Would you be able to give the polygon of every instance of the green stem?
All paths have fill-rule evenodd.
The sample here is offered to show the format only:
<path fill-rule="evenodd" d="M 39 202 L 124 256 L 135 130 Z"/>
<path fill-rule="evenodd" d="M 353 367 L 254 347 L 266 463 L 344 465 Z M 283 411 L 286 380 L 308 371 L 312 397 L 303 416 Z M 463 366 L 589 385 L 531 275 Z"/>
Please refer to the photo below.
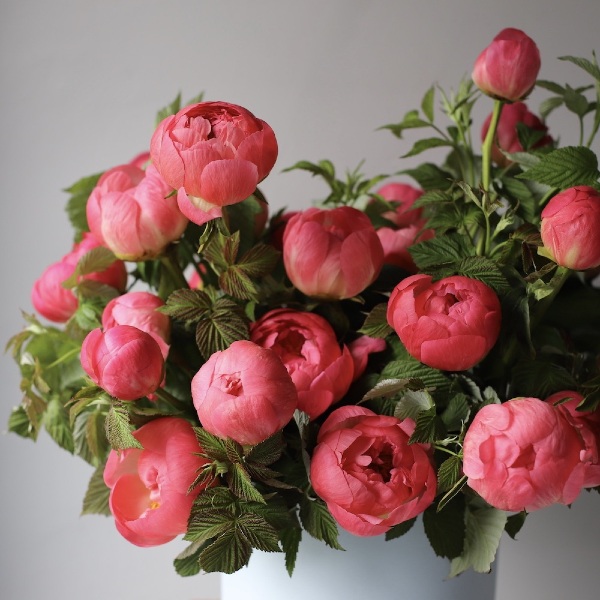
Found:
<path fill-rule="evenodd" d="M 489 193 L 491 180 L 491 152 L 500 116 L 504 102 L 501 100 L 495 100 L 490 125 L 482 147 L 482 186 L 484 191 Z"/>
<path fill-rule="evenodd" d="M 177 289 L 186 288 L 190 288 L 175 254 L 175 247 L 171 246 L 160 258 L 160 261 L 163 272 L 161 273 L 158 294 L 161 299 L 166 300 L 171 293 Z"/>

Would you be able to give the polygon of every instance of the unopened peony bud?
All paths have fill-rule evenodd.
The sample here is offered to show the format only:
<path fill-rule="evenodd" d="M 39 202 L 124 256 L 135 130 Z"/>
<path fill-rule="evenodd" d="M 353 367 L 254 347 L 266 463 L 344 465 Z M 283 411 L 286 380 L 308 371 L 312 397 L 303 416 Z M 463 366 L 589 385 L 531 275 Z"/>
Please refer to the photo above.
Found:
<path fill-rule="evenodd" d="M 495 98 L 511 102 L 523 99 L 528 95 L 535 84 L 541 65 L 540 54 L 535 42 L 522 31 L 512 28 L 508 28 L 501 31 L 487 48 L 483 50 L 476 60 L 472 75 L 473 81 L 484 93 Z"/>
<path fill-rule="evenodd" d="M 541 213 L 541 235 L 544 246 L 540 253 L 545 254 L 561 266 L 576 270 L 583 270 L 590 269 L 600 266 L 600 193 L 593 188 L 586 186 L 578 186 L 568 189 L 558 194 L 551 199 Z"/>
<path fill-rule="evenodd" d="M 131 401 L 148 395 L 158 389 L 162 382 L 164 373 L 164 360 L 160 347 L 150 334 L 128 325 L 117 325 L 104 332 L 99 328 L 92 330 L 83 341 L 81 352 L 81 365 L 93 381 L 111 395 L 122 400 Z"/>
<path fill-rule="evenodd" d="M 283 258 L 287 275 L 295 286 L 306 295 L 319 298 L 332 299 L 342 299 L 356 296 L 375 280 L 381 269 L 383 262 L 383 250 L 376 232 L 367 216 L 363 212 L 351 207 L 343 206 L 329 210 L 312 208 L 293 216 L 286 225 L 283 241 Z"/>

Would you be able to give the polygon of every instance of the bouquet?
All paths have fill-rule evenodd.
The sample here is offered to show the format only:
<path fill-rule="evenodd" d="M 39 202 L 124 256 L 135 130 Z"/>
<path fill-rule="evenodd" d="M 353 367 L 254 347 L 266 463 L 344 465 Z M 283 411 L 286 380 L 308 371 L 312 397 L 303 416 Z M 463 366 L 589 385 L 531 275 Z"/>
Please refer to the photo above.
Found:
<path fill-rule="evenodd" d="M 364 176 L 360 166 L 340 177 L 331 161 L 301 161 L 289 167 L 323 179 L 329 191 L 309 209 L 269 212 L 269 203 L 258 187 L 276 163 L 278 145 L 272 127 L 241 106 L 195 98 L 182 107 L 180 97 L 159 113 L 147 153 L 70 186 L 67 211 L 74 230 L 73 249 L 43 272 L 32 288 L 34 314 L 24 314 L 25 328 L 8 342 L 22 375 L 23 402 L 10 415 L 9 430 L 34 441 L 42 427 L 63 448 L 87 461 L 94 469 L 83 502 L 83 514 L 111 514 L 119 534 L 140 547 L 164 544 L 183 534 L 189 545 L 173 562 L 178 573 L 235 572 L 247 564 L 253 550 L 278 552 L 291 575 L 302 536 L 310 535 L 337 549 L 339 527 L 359 536 L 400 537 L 419 521 L 437 555 L 449 558 L 452 576 L 469 569 L 489 572 L 503 531 L 514 537 L 530 512 L 556 503 L 571 504 L 582 491 L 600 487 L 600 170 L 591 146 L 600 127 L 600 69 L 595 58 L 562 57 L 591 76 L 591 84 L 579 88 L 538 79 L 540 56 L 536 43 L 519 29 L 504 29 L 476 59 L 471 78 L 449 94 L 433 85 L 400 122 L 383 126 L 401 140 L 411 129 L 426 132 L 403 156 L 447 150 L 445 159 L 392 173 Z M 579 123 L 580 145 L 561 147 L 544 122 L 559 107 L 572 112 Z M 524 101 L 535 86 L 549 93 L 535 114 Z M 489 118 L 474 130 L 472 113 L 477 102 L 488 103 Z"/>

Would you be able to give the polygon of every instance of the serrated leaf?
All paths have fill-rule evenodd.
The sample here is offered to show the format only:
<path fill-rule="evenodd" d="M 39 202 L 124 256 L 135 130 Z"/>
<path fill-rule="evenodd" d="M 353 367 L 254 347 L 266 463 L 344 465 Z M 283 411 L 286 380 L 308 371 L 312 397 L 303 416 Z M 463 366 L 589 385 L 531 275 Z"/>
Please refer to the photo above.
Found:
<path fill-rule="evenodd" d="M 243 466 L 238 463 L 233 463 L 230 467 L 227 474 L 227 479 L 230 490 L 239 498 L 251 502 L 266 503 L 266 501 L 260 492 L 255 488 L 249 475 Z"/>
<path fill-rule="evenodd" d="M 299 547 L 302 537 L 302 529 L 299 527 L 291 527 L 283 529 L 280 533 L 280 541 L 285 554 L 285 563 L 287 572 L 291 576 L 294 570 Z"/>
<path fill-rule="evenodd" d="M 389 379 L 403 379 L 420 380 L 425 387 L 430 390 L 447 391 L 450 385 L 450 380 L 440 371 L 427 366 L 412 358 L 408 358 L 388 362 L 382 371 L 380 380 Z"/>
<path fill-rule="evenodd" d="M 532 180 L 557 189 L 566 189 L 578 185 L 595 185 L 600 175 L 597 158 L 593 151 L 584 147 L 569 146 L 560 148 L 542 156 L 538 164 L 530 168 L 523 173 L 517 175 L 518 178 Z"/>
<path fill-rule="evenodd" d="M 385 129 L 389 130 L 397 137 L 401 139 L 405 129 L 410 129 L 427 127 L 431 127 L 431 123 L 420 118 L 417 110 L 413 110 L 406 113 L 403 119 L 400 123 L 384 125 L 379 129 Z"/>
<path fill-rule="evenodd" d="M 209 294 L 201 290 L 179 289 L 171 293 L 167 299 L 165 306 L 158 308 L 159 311 L 180 321 L 187 323 L 193 323 L 199 320 L 211 309 L 213 302 Z"/>
<path fill-rule="evenodd" d="M 408 175 L 418 182 L 421 188 L 427 191 L 434 189 L 447 190 L 452 184 L 453 176 L 433 163 L 425 163 L 415 168 L 404 170 L 399 173 Z"/>
<path fill-rule="evenodd" d="M 200 572 L 200 567 L 199 558 L 204 546 L 204 542 L 193 542 L 176 557 L 173 563 L 176 571 L 181 577 L 194 576 Z"/>
<path fill-rule="evenodd" d="M 587 59 L 579 57 L 569 56 L 560 56 L 559 60 L 567 61 L 572 63 L 578 66 L 592 76 L 596 81 L 600 82 L 600 69 L 597 64 Z"/>
<path fill-rule="evenodd" d="M 409 250 L 410 254 L 421 271 L 439 265 L 446 265 L 450 263 L 458 263 L 464 258 L 475 255 L 475 249 L 468 243 L 468 239 L 461 235 L 457 234 L 449 234 L 412 245 Z"/>
<path fill-rule="evenodd" d="M 206 572 L 218 572 L 227 574 L 231 574 L 248 564 L 252 551 L 252 547 L 250 543 L 239 530 L 234 529 L 221 535 L 213 542 L 204 548 L 200 555 L 199 560 L 201 569 Z"/>
<path fill-rule="evenodd" d="M 338 540 L 338 528 L 335 521 L 324 502 L 319 499 L 311 500 L 307 498 L 303 498 L 300 507 L 299 517 L 305 530 L 313 537 L 324 542 L 329 546 L 339 550 L 343 549 Z"/>
<path fill-rule="evenodd" d="M 269 524 L 266 520 L 256 513 L 245 513 L 240 516 L 236 522 L 236 526 L 250 543 L 252 547 L 265 552 L 281 552 L 277 530 Z"/>
<path fill-rule="evenodd" d="M 407 388 L 411 381 L 407 379 L 386 379 L 378 382 L 372 389 L 365 393 L 362 399 L 365 401 L 380 398 L 389 398 L 394 397 Z"/>
<path fill-rule="evenodd" d="M 212 311 L 204 316 L 198 323 L 196 327 L 196 342 L 203 357 L 207 359 L 215 352 L 227 349 L 233 342 L 248 339 L 249 335 L 248 320 L 241 307 L 234 302 L 225 298 L 221 298 L 215 304 Z"/>
<path fill-rule="evenodd" d="M 490 571 L 492 562 L 494 561 L 499 542 L 506 523 L 507 517 L 506 512 L 490 507 L 484 506 L 476 508 L 468 507 L 465 516 L 466 533 L 464 550 L 461 556 L 453 559 L 451 564 L 450 577 L 456 576 L 470 568 L 479 573 L 486 573 Z"/>
<path fill-rule="evenodd" d="M 425 390 L 408 390 L 401 397 L 397 404 L 394 412 L 394 416 L 400 419 L 410 418 L 416 421 L 422 411 L 428 411 L 433 408 L 435 411 L 435 404 L 430 394 Z"/>
<path fill-rule="evenodd" d="M 463 259 L 458 263 L 456 270 L 458 274 L 481 281 L 493 289 L 497 292 L 501 292 L 511 288 L 506 278 L 496 263 L 489 258 L 478 256 L 471 256 Z"/>
<path fill-rule="evenodd" d="M 209 432 L 205 429 L 201 427 L 194 427 L 194 432 L 199 444 L 202 449 L 202 455 L 211 460 L 223 461 L 227 459 L 227 452 L 226 450 L 225 441 Z"/>
<path fill-rule="evenodd" d="M 420 411 L 416 419 L 416 427 L 409 440 L 409 443 L 433 443 L 435 440 L 444 438 L 446 434 L 445 427 L 441 419 L 437 415 L 435 405 L 429 409 Z"/>
<path fill-rule="evenodd" d="M 454 559 L 462 554 L 465 546 L 465 509 L 464 502 L 461 497 L 457 497 L 454 501 L 448 504 L 442 511 L 438 511 L 432 506 L 427 509 L 423 514 L 423 523 L 426 535 L 436 555 L 445 558 Z"/>
<path fill-rule="evenodd" d="M 114 399 L 108 413 L 106 418 L 105 425 L 106 437 L 112 449 L 117 450 L 132 448 L 142 449 L 143 447 L 137 439 L 131 433 L 133 428 L 130 424 L 129 413 L 125 403 Z"/>
<path fill-rule="evenodd" d="M 464 423 L 468 420 L 470 413 L 470 408 L 466 394 L 458 393 L 451 398 L 447 406 L 442 413 L 441 418 L 449 431 L 460 431 Z"/>
<path fill-rule="evenodd" d="M 252 447 L 246 455 L 246 462 L 250 463 L 254 463 L 262 465 L 269 465 L 273 463 L 281 457 L 285 444 L 283 437 L 279 431 L 278 433 L 268 438 L 262 442 Z"/>
<path fill-rule="evenodd" d="M 103 476 L 104 470 L 104 464 L 97 467 L 91 477 L 83 500 L 83 504 L 81 514 L 83 515 L 90 514 L 111 515 L 109 504 L 110 488 L 105 484 Z"/>
<path fill-rule="evenodd" d="M 236 515 L 230 510 L 218 508 L 205 507 L 201 510 L 194 509 L 189 520 L 187 531 L 184 537 L 185 541 L 204 542 L 230 532 L 235 528 Z"/>
<path fill-rule="evenodd" d="M 387 337 L 393 330 L 387 321 L 387 303 L 381 303 L 376 305 L 367 316 L 362 326 L 358 331 L 363 334 L 371 337 L 381 339 Z"/>
<path fill-rule="evenodd" d="M 22 437 L 31 439 L 36 441 L 39 430 L 33 427 L 23 407 L 24 406 L 17 406 L 12 409 L 8 419 L 8 431 L 16 434 Z"/>
<path fill-rule="evenodd" d="M 462 459 L 458 456 L 451 456 L 441 464 L 438 471 L 438 492 L 442 493 L 448 491 L 458 482 L 462 475 Z"/>

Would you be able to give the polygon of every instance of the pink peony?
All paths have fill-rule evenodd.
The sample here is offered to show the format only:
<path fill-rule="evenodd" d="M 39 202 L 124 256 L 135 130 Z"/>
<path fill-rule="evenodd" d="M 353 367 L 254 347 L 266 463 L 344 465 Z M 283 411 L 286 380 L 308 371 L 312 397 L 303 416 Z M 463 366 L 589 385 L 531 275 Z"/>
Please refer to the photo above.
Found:
<path fill-rule="evenodd" d="M 356 535 L 369 536 L 382 534 L 393 526 L 410 519 L 423 512 L 432 502 L 436 493 L 436 474 L 432 463 L 430 445 L 408 442 L 415 426 L 413 421 L 409 419 L 402 421 L 394 417 L 378 415 L 368 409 L 353 405 L 339 408 L 332 412 L 321 428 L 311 462 L 311 482 L 316 492 L 326 503 L 332 515 L 343 528 Z"/>
<path fill-rule="evenodd" d="M 144 449 L 130 448 L 118 452 L 114 450 L 110 452 L 104 471 L 104 481 L 110 489 L 109 505 L 118 531 L 130 542 L 138 546 L 147 547 L 167 543 L 179 535 L 185 533 L 193 502 L 202 489 L 199 485 L 191 492 L 187 492 L 195 479 L 198 471 L 206 461 L 197 455 L 201 450 L 191 425 L 183 419 L 171 417 L 152 420 L 132 433 Z"/>
<path fill-rule="evenodd" d="M 600 193 L 590 186 L 575 186 L 553 196 L 541 213 L 541 235 L 544 246 L 543 252 L 561 266 L 576 270 L 585 270 L 600 266 Z"/>
<path fill-rule="evenodd" d="M 159 346 L 165 360 L 169 351 L 169 343 L 171 328 L 171 322 L 168 316 L 156 310 L 164 305 L 164 302 L 157 296 L 149 292 L 141 291 L 132 291 L 117 297 L 110 301 L 105 308 L 102 315 L 102 326 L 106 330 L 117 325 L 130 325 L 150 334 Z"/>
<path fill-rule="evenodd" d="M 482 282 L 462 276 L 452 276 L 433 282 L 431 276 L 418 274 L 404 279 L 394 289 L 388 302 L 387 319 L 398 335 L 411 356 L 431 367 L 444 370 L 459 371 L 471 368 L 483 359 L 496 342 L 500 331 L 501 315 L 500 303 L 494 291 Z"/>
<path fill-rule="evenodd" d="M 580 411 L 576 409 L 583 400 L 583 396 L 577 392 L 569 390 L 555 393 L 545 400 L 560 410 L 577 431 L 583 441 L 584 447 L 580 458 L 585 467 L 584 484 L 585 488 L 600 486 L 600 407 L 593 411 Z"/>
<path fill-rule="evenodd" d="M 539 148 L 550 144 L 554 141 L 547 133 L 548 129 L 538 116 L 529 111 L 525 103 L 521 102 L 516 102 L 512 104 L 506 104 L 502 109 L 496 132 L 496 142 L 492 147 L 492 160 L 501 167 L 507 167 L 512 162 L 501 152 L 514 153 L 525 150 L 519 141 L 517 125 L 521 123 L 529 128 L 547 134 L 534 144 L 532 148 Z M 492 116 L 490 113 L 482 126 L 481 137 L 483 142 L 489 129 Z"/>
<path fill-rule="evenodd" d="M 243 340 L 234 342 L 226 350 L 215 352 L 194 376 L 191 387 L 193 402 L 202 426 L 212 434 L 224 438 L 230 438 L 244 445 L 252 445 L 260 443 L 283 428 L 291 419 L 298 403 L 298 395 L 293 382 L 281 360 L 273 350 L 261 347 L 252 342 Z"/>
<path fill-rule="evenodd" d="M 350 351 L 346 346 L 340 347 L 333 329 L 328 321 L 316 314 L 288 309 L 276 309 L 267 313 L 251 326 L 251 340 L 262 347 L 272 349 L 280 358 L 291 377 L 298 392 L 298 408 L 306 413 L 312 418 L 316 418 L 345 395 L 353 379 L 354 365 Z"/>
<path fill-rule="evenodd" d="M 121 165 L 104 173 L 88 199 L 86 211 L 89 227 L 94 234 L 121 259 L 132 261 L 146 260 L 161 255 L 170 243 L 180 238 L 187 225 L 188 220 L 179 209 L 175 198 L 167 197 L 172 189 L 167 185 L 153 165 L 149 165 L 145 172 L 133 165 Z"/>
<path fill-rule="evenodd" d="M 473 82 L 487 95 L 511 102 L 517 101 L 526 97 L 534 87 L 541 65 L 540 53 L 534 41 L 523 32 L 513 28 L 506 28 L 499 32 L 489 46 L 482 51 L 476 60 L 472 74 Z"/>
<path fill-rule="evenodd" d="M 506 511 L 532 511 L 555 503 L 570 504 L 578 497 L 584 482 L 585 468 L 579 459 L 584 446 L 576 430 L 560 410 L 536 398 L 517 398 L 501 404 L 485 405 L 476 415 L 465 436 L 463 451 L 464 457 L 463 470 L 468 479 L 467 484 L 493 506 Z"/>
<path fill-rule="evenodd" d="M 371 337 L 366 335 L 362 335 L 351 342 L 348 345 L 354 364 L 354 373 L 353 380 L 357 379 L 363 374 L 366 369 L 370 354 L 381 352 L 386 349 L 386 343 L 384 339 Z"/>
<path fill-rule="evenodd" d="M 78 262 L 89 251 L 101 245 L 95 236 L 90 233 L 84 233 L 82 240 L 73 246 L 72 250 L 60 260 L 50 265 L 34 283 L 31 293 L 31 301 L 36 311 L 48 320 L 55 322 L 65 322 L 76 312 L 78 305 L 78 300 L 72 289 L 64 288 L 63 283 L 73 276 Z M 118 259 L 103 271 L 92 273 L 82 276 L 80 280 L 91 280 L 106 284 L 120 291 L 124 291 L 127 280 L 127 274 L 124 263 Z"/>
<path fill-rule="evenodd" d="M 154 165 L 169 185 L 178 190 L 177 201 L 182 212 L 193 222 L 200 224 L 221 215 L 221 207 L 240 202 L 251 195 L 274 166 L 278 151 L 276 139 L 271 127 L 243 107 L 223 102 L 203 102 L 185 107 L 175 115 L 168 117 L 161 122 L 152 137 L 150 151 Z"/>
<path fill-rule="evenodd" d="M 130 325 L 116 325 L 103 332 L 100 328 L 92 330 L 84 339 L 81 350 L 81 365 L 93 381 L 111 395 L 122 400 L 134 400 L 151 394 L 161 385 L 164 373 L 164 360 L 160 347 L 150 334 Z"/>
<path fill-rule="evenodd" d="M 327 299 L 342 299 L 356 296 L 375 280 L 381 269 L 383 262 L 383 249 L 371 222 L 364 213 L 352 207 L 342 206 L 331 210 L 311 208 L 292 217 L 286 225 L 283 241 L 283 260 L 288 277 L 299 290 L 309 296 Z"/>

